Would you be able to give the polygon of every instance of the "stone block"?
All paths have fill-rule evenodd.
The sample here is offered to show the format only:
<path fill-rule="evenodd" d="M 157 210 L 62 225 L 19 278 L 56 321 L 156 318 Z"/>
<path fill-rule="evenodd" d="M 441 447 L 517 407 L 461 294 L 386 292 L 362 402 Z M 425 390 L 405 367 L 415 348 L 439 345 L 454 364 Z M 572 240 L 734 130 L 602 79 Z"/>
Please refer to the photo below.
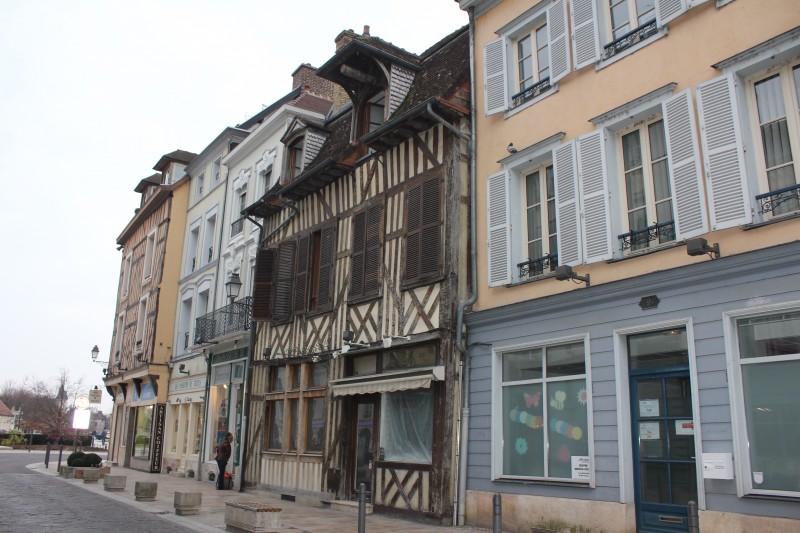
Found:
<path fill-rule="evenodd" d="M 104 466 L 97 469 L 99 470 L 100 478 L 103 478 L 111 473 L 111 467 L 109 466 Z"/>
<path fill-rule="evenodd" d="M 175 514 L 183 516 L 190 515 L 198 515 L 202 500 L 202 492 L 174 492 L 174 502 Z"/>
<path fill-rule="evenodd" d="M 104 477 L 104 491 L 115 492 L 124 491 L 126 484 L 126 476 L 114 476 L 108 475 Z"/>
<path fill-rule="evenodd" d="M 68 466 L 64 465 L 62 465 L 61 470 L 61 476 L 67 479 L 75 478 L 74 477 L 74 471 L 75 467 Z"/>
<path fill-rule="evenodd" d="M 83 477 L 84 483 L 97 483 L 100 478 L 100 469 L 88 468 L 83 471 Z"/>
<path fill-rule="evenodd" d="M 73 476 L 71 476 L 75 479 L 83 479 L 84 477 L 84 473 L 85 467 L 72 467 L 73 469 Z"/>
<path fill-rule="evenodd" d="M 273 532 L 281 527 L 281 515 L 282 509 L 270 505 L 255 501 L 227 501 L 225 509 L 225 522 L 227 531 L 251 533 L 264 533 Z"/>
<path fill-rule="evenodd" d="M 154 501 L 156 497 L 157 493 L 157 482 L 141 482 L 137 481 L 135 484 L 135 489 L 134 493 L 136 501 Z"/>

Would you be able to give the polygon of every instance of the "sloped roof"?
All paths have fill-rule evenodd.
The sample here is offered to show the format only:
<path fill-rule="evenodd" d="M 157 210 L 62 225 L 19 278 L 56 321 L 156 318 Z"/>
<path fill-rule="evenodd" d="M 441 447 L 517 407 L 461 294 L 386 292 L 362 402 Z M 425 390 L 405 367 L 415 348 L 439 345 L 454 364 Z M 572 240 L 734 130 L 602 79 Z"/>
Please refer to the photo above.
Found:
<path fill-rule="evenodd" d="M 0 401 L 0 416 L 7 417 L 12 417 L 16 416 L 14 414 L 1 399 Z"/>
<path fill-rule="evenodd" d="M 134 190 L 135 192 L 140 193 L 144 191 L 148 186 L 156 185 L 160 185 L 162 182 L 162 173 L 156 173 L 141 180 L 137 185 Z"/>
<path fill-rule="evenodd" d="M 162 156 L 153 168 L 154 170 L 161 171 L 171 162 L 176 162 L 188 165 L 197 154 L 179 149 Z"/>
<path fill-rule="evenodd" d="M 242 123 L 237 125 L 236 128 L 244 129 L 248 130 L 262 122 L 269 116 L 277 110 L 283 105 L 296 99 L 301 95 L 302 91 L 301 87 L 297 87 L 270 105 L 266 107 L 256 114 Z"/>

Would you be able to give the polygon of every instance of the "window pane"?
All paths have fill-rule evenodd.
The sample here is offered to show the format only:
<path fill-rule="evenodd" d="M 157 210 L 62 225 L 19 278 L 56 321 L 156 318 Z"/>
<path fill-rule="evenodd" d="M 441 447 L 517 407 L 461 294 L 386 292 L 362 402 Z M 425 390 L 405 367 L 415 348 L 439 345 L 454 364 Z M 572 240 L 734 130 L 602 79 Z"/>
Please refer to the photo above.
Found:
<path fill-rule="evenodd" d="M 761 127 L 762 139 L 764 151 L 765 164 L 767 168 L 770 168 L 787 163 L 792 161 L 792 157 L 787 120 L 784 118 L 776 121 L 764 124 Z"/>
<path fill-rule="evenodd" d="M 739 320 L 737 325 L 740 353 L 740 357 L 744 359 L 783 355 L 800 354 L 800 312 L 792 312 L 763 317 L 759 317 Z"/>
<path fill-rule="evenodd" d="M 429 389 L 418 389 L 383 394 L 381 398 L 382 409 L 381 414 L 380 444 L 383 460 L 418 463 L 430 463 L 432 455 L 433 425 L 433 391 Z"/>
<path fill-rule="evenodd" d="M 797 443 L 800 442 L 800 412 L 797 391 L 797 384 L 800 379 L 800 360 L 781 362 L 742 365 L 742 372 L 744 399 L 753 487 L 758 489 L 794 491 L 800 491 L 800 479 L 798 478 L 796 466 L 800 460 Z"/>
<path fill-rule="evenodd" d="M 688 348 L 685 328 L 679 328 L 665 331 L 651 332 L 629 336 L 628 343 L 629 366 L 631 370 L 656 368 L 667 366 L 683 366 L 688 365 Z"/>
<path fill-rule="evenodd" d="M 668 163 L 666 159 L 663 159 L 653 164 L 653 180 L 655 197 L 655 201 L 658 202 L 671 197 L 668 169 Z"/>
<path fill-rule="evenodd" d="M 759 121 L 762 124 L 773 121 L 786 115 L 784 103 L 782 95 L 780 75 L 776 75 L 756 83 L 755 88 Z"/>
<path fill-rule="evenodd" d="M 685 505 L 690 501 L 697 501 L 697 478 L 694 462 L 682 464 L 672 463 L 670 467 L 672 486 L 672 504 Z"/>
<path fill-rule="evenodd" d="M 546 348 L 547 378 L 585 374 L 584 342 L 578 342 L 572 344 L 550 347 Z"/>
<path fill-rule="evenodd" d="M 290 417 L 291 417 L 290 422 L 291 426 L 290 431 L 290 435 L 289 450 L 297 450 L 297 440 L 299 419 L 298 400 L 294 399 L 289 401 Z"/>
<path fill-rule="evenodd" d="M 137 458 L 148 458 L 150 454 L 150 448 L 152 424 L 153 412 L 153 405 L 136 408 L 136 423 L 133 456 Z"/>
<path fill-rule="evenodd" d="M 502 354 L 503 374 L 503 382 L 535 379 L 540 379 L 542 376 L 542 348 L 521 351 Z"/>
<path fill-rule="evenodd" d="M 626 181 L 627 203 L 628 210 L 632 210 L 641 207 L 645 205 L 645 190 L 642 170 L 640 169 L 626 173 L 625 177 Z"/>
<path fill-rule="evenodd" d="M 286 368 L 284 365 L 279 367 L 273 367 L 272 371 L 273 373 L 273 378 L 271 387 L 269 391 L 281 391 L 285 389 L 286 377 Z"/>
<path fill-rule="evenodd" d="M 541 192 L 539 171 L 530 173 L 526 177 L 526 205 L 529 206 L 539 204 Z"/>
<path fill-rule="evenodd" d="M 536 30 L 537 50 L 537 57 L 538 73 L 539 73 L 537 81 L 539 81 L 549 76 L 549 66 L 548 33 L 547 26 L 545 25 Z"/>
<path fill-rule="evenodd" d="M 666 463 L 651 463 L 643 462 L 640 466 L 640 475 L 642 496 L 644 501 L 654 503 L 670 503 L 669 486 L 669 479 Z"/>
<path fill-rule="evenodd" d="M 544 429 L 543 408 L 544 404 L 542 384 L 532 384 L 528 385 L 503 387 L 503 474 L 508 475 L 541 477 L 545 476 L 544 465 Z"/>
<path fill-rule="evenodd" d="M 282 448 L 283 416 L 283 401 L 275 401 L 270 403 L 270 425 L 268 441 L 268 448 L 273 449 L 278 449 Z"/>
<path fill-rule="evenodd" d="M 322 363 L 316 363 L 312 365 L 311 370 L 311 374 L 309 386 L 312 387 L 322 387 L 326 385 L 328 380 L 328 365 L 327 361 Z"/>
<path fill-rule="evenodd" d="M 321 452 L 323 449 L 324 427 L 324 398 L 313 398 L 306 400 L 307 411 L 306 418 L 306 451 L 312 451 Z"/>
<path fill-rule="evenodd" d="M 674 219 L 671 200 L 665 200 L 656 204 L 656 214 L 657 222 L 661 223 L 670 221 Z M 674 237 L 672 236 L 666 235 L 666 232 L 661 235 L 661 242 L 666 242 L 666 240 L 673 240 Z M 666 238 L 668 237 L 673 237 L 673 238 Z"/>
<path fill-rule="evenodd" d="M 655 0 L 636 0 L 636 6 L 638 22 L 639 26 L 651 20 L 655 19 L 655 15 L 654 6 Z"/>
<path fill-rule="evenodd" d="M 613 31 L 614 39 L 618 38 L 630 29 L 629 24 L 630 16 L 629 14 L 627 0 L 624 0 L 615 4 L 614 0 L 610 0 L 612 29 Z"/>
<path fill-rule="evenodd" d="M 537 205 L 529 208 L 527 212 L 528 240 L 531 241 L 541 239 L 542 235 L 542 221 L 541 206 Z"/>
<path fill-rule="evenodd" d="M 549 399 L 548 408 L 548 439 L 549 443 L 548 472 L 548 477 L 572 479 L 572 466 L 572 457 L 585 457 L 589 455 L 588 446 L 587 417 L 586 399 L 587 395 L 585 379 L 571 381 L 548 383 L 547 387 Z"/>
<path fill-rule="evenodd" d="M 436 350 L 435 345 L 427 345 L 410 349 L 397 349 L 385 352 L 382 358 L 382 368 L 383 372 L 401 371 L 413 368 L 417 368 L 434 366 L 436 362 Z"/>
<path fill-rule="evenodd" d="M 640 133 L 638 129 L 622 137 L 623 155 L 624 167 L 625 171 L 640 167 L 642 166 L 642 155 Z"/>
<path fill-rule="evenodd" d="M 650 143 L 650 151 L 651 161 L 655 161 L 667 157 L 667 149 L 665 136 L 664 123 L 662 119 L 653 123 L 648 126 L 648 132 Z"/>
<path fill-rule="evenodd" d="M 296 365 L 291 367 L 291 377 L 292 375 L 291 384 L 291 390 L 295 390 L 300 388 L 301 378 L 301 365 Z"/>

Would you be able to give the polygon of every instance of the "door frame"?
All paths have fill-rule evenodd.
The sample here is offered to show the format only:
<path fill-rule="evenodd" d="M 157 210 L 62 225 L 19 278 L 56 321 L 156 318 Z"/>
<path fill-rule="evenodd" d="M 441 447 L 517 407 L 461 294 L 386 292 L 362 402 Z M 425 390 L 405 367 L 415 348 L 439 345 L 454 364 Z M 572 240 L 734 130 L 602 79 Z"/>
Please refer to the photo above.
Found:
<path fill-rule="evenodd" d="M 358 495 L 356 484 L 356 468 L 358 441 L 358 405 L 369 404 L 373 405 L 373 424 L 371 440 L 371 451 L 373 458 L 373 467 L 371 470 L 370 481 L 367 487 L 367 497 L 368 501 L 375 502 L 373 496 L 375 488 L 375 469 L 374 465 L 378 455 L 378 446 L 380 423 L 380 416 L 381 394 L 375 392 L 374 394 L 358 395 L 353 395 L 351 400 L 352 404 L 351 417 L 348 430 L 352 444 L 351 448 L 348 454 L 347 465 L 348 472 L 347 479 L 346 493 L 348 497 L 353 497 Z"/>
<path fill-rule="evenodd" d="M 695 340 L 692 317 L 686 317 L 667 321 L 650 323 L 613 330 L 614 345 L 615 380 L 617 404 L 617 432 L 619 452 L 620 503 L 635 504 L 635 487 L 632 436 L 631 397 L 628 360 L 627 337 L 631 335 L 679 327 L 686 328 L 689 366 L 689 374 L 692 396 L 692 405 L 695 428 L 694 438 L 695 442 L 698 509 L 706 510 L 706 503 L 702 464 L 702 429 L 695 347 Z"/>

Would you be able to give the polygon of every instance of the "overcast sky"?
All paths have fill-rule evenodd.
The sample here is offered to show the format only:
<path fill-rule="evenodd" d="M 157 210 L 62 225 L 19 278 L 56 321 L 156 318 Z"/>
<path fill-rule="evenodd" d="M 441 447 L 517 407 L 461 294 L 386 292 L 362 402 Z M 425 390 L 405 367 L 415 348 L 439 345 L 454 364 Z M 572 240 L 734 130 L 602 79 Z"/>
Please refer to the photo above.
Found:
<path fill-rule="evenodd" d="M 291 90 L 291 74 L 302 62 L 320 66 L 334 53 L 334 38 L 345 28 L 361 33 L 367 24 L 372 34 L 417 54 L 468 21 L 454 0 L 299 0 L 157 1 L 5 0 L 0 5 L 0 180 L 0 384 L 31 379 L 53 381 L 63 367 L 87 389 L 102 384 L 101 366 L 91 362 L 90 349 L 97 343 L 103 360 L 108 358 L 113 326 L 120 257 L 115 241 L 140 201 L 133 189 L 147 175 L 162 155 L 181 148 L 198 154 L 227 126 L 235 126 Z M 104 391 L 104 410 L 110 410 L 110 401 Z"/>

